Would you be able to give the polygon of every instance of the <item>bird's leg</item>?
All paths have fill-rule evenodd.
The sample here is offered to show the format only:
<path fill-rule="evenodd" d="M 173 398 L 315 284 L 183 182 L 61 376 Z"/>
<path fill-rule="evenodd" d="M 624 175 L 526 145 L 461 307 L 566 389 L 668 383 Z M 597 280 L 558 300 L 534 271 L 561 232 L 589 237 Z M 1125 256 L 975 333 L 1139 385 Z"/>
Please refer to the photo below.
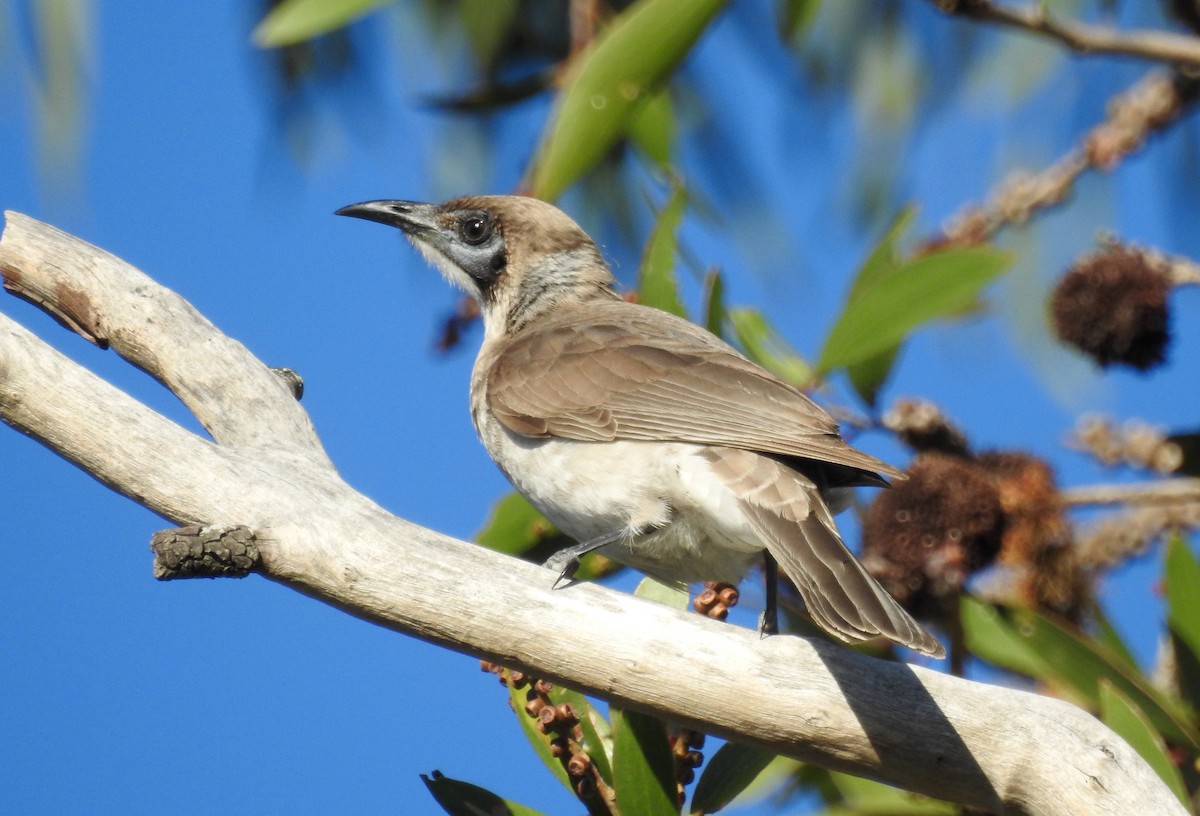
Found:
<path fill-rule="evenodd" d="M 770 552 L 764 550 L 765 605 L 759 628 L 760 637 L 777 634 L 779 630 L 778 625 L 778 564 Z"/>
<path fill-rule="evenodd" d="M 542 566 L 560 572 L 551 588 L 558 588 L 560 583 L 564 581 L 570 582 L 579 566 L 581 558 L 585 555 L 620 540 L 628 535 L 628 530 L 623 529 L 612 533 L 608 533 L 555 552 Z"/>

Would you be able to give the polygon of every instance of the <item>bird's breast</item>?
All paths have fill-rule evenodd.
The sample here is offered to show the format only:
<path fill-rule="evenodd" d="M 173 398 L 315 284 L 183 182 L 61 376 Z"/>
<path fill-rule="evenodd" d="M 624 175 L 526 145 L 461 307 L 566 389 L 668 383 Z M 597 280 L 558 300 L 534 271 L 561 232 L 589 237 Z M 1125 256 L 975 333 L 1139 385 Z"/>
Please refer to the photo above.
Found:
<path fill-rule="evenodd" d="M 473 406 L 475 424 L 483 445 L 511 483 L 542 513 L 575 540 L 584 541 L 618 532 L 629 533 L 623 543 L 604 551 L 614 559 L 661 578 L 691 583 L 702 580 L 739 581 L 762 547 L 738 507 L 738 499 L 714 473 L 701 453 L 703 446 L 685 443 L 633 441 L 587 442 L 556 438 L 527 438 L 508 430 L 480 403 Z"/>

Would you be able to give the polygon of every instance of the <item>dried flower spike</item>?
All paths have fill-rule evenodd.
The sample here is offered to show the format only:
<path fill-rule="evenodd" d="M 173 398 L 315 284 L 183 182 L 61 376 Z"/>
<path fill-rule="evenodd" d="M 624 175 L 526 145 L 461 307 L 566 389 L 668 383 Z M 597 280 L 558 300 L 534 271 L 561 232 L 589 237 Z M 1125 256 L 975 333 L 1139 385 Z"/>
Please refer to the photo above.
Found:
<path fill-rule="evenodd" d="M 1074 264 L 1060 281 L 1052 296 L 1051 308 L 1054 327 L 1060 340 L 1081 350 L 1101 366 L 1125 365 L 1144 372 L 1164 362 L 1170 336 L 1168 302 L 1171 280 L 1161 263 L 1147 253 L 1116 244 L 1112 244 Z"/>

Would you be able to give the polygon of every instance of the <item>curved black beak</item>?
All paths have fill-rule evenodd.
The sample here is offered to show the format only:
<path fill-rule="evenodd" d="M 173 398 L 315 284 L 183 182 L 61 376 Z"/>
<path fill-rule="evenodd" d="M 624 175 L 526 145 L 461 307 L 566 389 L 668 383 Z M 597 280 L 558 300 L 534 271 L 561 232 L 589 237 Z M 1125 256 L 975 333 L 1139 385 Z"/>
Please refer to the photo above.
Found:
<path fill-rule="evenodd" d="M 408 233 L 419 232 L 437 228 L 436 216 L 439 209 L 436 205 L 418 202 L 395 200 L 377 200 L 358 203 L 346 206 L 336 211 L 335 215 L 348 216 L 381 223 L 396 227 Z"/>

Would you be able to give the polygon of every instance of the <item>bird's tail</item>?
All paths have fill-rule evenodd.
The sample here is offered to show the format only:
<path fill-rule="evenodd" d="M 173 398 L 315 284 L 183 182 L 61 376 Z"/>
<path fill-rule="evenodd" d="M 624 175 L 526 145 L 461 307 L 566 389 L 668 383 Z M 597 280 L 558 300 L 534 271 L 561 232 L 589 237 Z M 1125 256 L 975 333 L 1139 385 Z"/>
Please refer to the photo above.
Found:
<path fill-rule="evenodd" d="M 940 658 L 946 654 L 942 644 L 898 604 L 847 549 L 815 484 L 805 476 L 769 458 L 751 452 L 728 449 L 709 449 L 713 469 L 738 496 L 739 506 L 752 529 L 798 589 L 813 620 L 824 629 L 842 641 L 852 642 L 883 636 L 911 649 Z"/>

